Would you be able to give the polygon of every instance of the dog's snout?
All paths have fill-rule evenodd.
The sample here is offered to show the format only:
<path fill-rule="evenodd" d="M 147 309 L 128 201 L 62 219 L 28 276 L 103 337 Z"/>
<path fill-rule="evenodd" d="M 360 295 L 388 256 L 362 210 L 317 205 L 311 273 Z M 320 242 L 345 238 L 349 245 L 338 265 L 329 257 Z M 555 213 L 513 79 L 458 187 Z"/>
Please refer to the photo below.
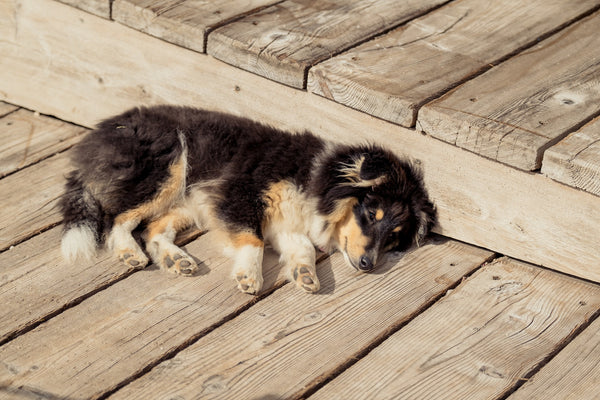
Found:
<path fill-rule="evenodd" d="M 373 269 L 374 265 L 372 259 L 367 256 L 361 256 L 359 262 L 359 269 L 362 271 L 369 271 Z"/>

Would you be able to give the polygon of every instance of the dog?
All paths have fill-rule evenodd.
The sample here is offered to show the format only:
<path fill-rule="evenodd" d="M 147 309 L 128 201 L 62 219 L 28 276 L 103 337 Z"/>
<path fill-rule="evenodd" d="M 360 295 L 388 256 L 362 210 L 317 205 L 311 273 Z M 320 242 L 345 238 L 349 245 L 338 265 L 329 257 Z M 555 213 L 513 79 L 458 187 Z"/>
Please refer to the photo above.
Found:
<path fill-rule="evenodd" d="M 81 258 L 91 259 L 102 245 L 107 245 L 128 267 L 143 268 L 151 260 L 163 270 L 187 276 L 193 275 L 199 267 L 194 259 L 174 243 L 175 234 L 191 226 L 217 231 L 233 261 L 233 277 L 242 293 L 258 294 L 263 284 L 262 263 L 265 243 L 269 243 L 280 255 L 280 262 L 299 288 L 310 293 L 318 292 L 320 286 L 315 267 L 316 248 L 328 252 L 339 250 L 352 268 L 362 272 L 371 271 L 384 253 L 393 250 L 401 251 L 421 242 L 435 223 L 436 211 L 425 189 L 420 171 L 410 162 L 379 146 L 368 144 L 354 146 L 330 143 L 308 132 L 290 133 L 247 119 L 221 113 L 188 107 L 162 105 L 135 108 L 102 122 L 75 146 L 71 159 L 76 169 L 67 175 L 66 190 L 60 201 L 64 224 L 61 248 L 66 260 L 73 262 Z M 142 234 L 146 253 L 131 234 L 141 223 L 145 229 Z"/>

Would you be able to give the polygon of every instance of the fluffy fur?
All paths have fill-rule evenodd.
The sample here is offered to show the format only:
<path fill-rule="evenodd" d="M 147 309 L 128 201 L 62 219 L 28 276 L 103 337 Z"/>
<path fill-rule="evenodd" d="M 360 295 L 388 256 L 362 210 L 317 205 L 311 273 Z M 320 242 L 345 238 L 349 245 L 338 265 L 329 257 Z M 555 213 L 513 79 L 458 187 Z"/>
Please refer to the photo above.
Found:
<path fill-rule="evenodd" d="M 61 202 L 65 225 L 62 247 L 65 258 L 72 261 L 80 257 L 91 258 L 104 242 L 125 263 L 136 268 L 144 267 L 150 259 L 164 270 L 190 276 L 198 269 L 194 259 L 173 243 L 176 233 L 192 225 L 220 232 L 233 262 L 233 276 L 242 292 L 257 294 L 263 283 L 261 270 L 264 244 L 268 241 L 281 255 L 281 260 L 298 286 L 309 293 L 320 289 L 315 267 L 315 246 L 326 251 L 338 250 L 342 252 L 349 265 L 360 271 L 370 271 L 383 253 L 393 249 L 402 250 L 422 240 L 435 222 L 435 209 L 428 197 L 419 174 L 412 164 L 375 145 L 349 146 L 329 143 L 309 133 L 290 134 L 243 118 L 187 107 L 159 106 L 148 108 L 135 108 L 103 122 L 76 146 L 72 160 L 76 168 L 67 178 L 66 190 Z M 144 238 L 146 251 L 142 250 L 131 234 L 141 223 L 145 225 Z"/>

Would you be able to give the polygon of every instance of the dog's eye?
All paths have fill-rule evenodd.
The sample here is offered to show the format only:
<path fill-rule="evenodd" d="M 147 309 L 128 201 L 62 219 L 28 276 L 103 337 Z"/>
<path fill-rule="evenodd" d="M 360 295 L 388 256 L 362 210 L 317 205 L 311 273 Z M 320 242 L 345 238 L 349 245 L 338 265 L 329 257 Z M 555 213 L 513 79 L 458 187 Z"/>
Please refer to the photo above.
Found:
<path fill-rule="evenodd" d="M 370 222 L 374 222 L 376 218 L 376 213 L 373 211 L 369 210 L 368 213 L 368 217 Z"/>

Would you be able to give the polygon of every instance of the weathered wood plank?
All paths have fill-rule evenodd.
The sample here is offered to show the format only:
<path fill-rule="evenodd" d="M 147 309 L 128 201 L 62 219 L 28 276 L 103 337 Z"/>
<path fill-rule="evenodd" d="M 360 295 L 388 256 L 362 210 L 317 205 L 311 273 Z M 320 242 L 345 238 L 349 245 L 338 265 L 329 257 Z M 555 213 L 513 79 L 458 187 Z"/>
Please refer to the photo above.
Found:
<path fill-rule="evenodd" d="M 409 127 L 415 124 L 418 109 L 426 102 L 504 57 L 531 43 L 600 4 L 597 0 L 574 2 L 559 0 L 537 0 L 525 2 L 518 0 L 506 0 L 491 2 L 476 0 L 465 0 L 452 2 L 389 33 L 311 68 L 308 75 L 308 90 L 369 114 Z"/>
<path fill-rule="evenodd" d="M 3 117 L 8 114 L 18 109 L 18 107 L 11 104 L 10 104 L 3 102 L 0 101 L 0 117 Z"/>
<path fill-rule="evenodd" d="M 0 120 L 0 177 L 29 165 L 65 149 L 79 140 L 77 136 L 87 131 L 87 129 L 70 124 L 51 118 L 39 115 L 27 110 L 21 109 L 6 116 Z"/>
<path fill-rule="evenodd" d="M 600 391 L 600 318 L 595 321 L 570 343 L 555 357 L 517 391 L 507 399 L 511 400 L 548 399 L 579 400 L 590 400 L 597 399 Z"/>
<path fill-rule="evenodd" d="M 231 276 L 231 262 L 221 254 L 221 247 L 212 234 L 208 233 L 185 247 L 191 256 L 198 256 L 201 266 L 199 276 L 185 277 L 167 273 L 151 266 L 120 281 L 26 333 L 0 347 L 0 387 L 24 388 L 23 393 L 49 393 L 51 398 L 95 398 L 115 388 L 120 384 L 190 341 L 211 327 L 255 302 L 257 298 L 239 292 Z M 265 274 L 265 289 L 283 284 L 277 257 L 272 251 L 267 251 L 263 265 Z M 82 279 L 88 287 L 94 283 L 90 276 Z M 71 282 L 71 286 L 76 286 L 79 282 Z"/>
<path fill-rule="evenodd" d="M 164 103 L 188 104 L 250 117 L 282 128 L 301 131 L 307 129 L 335 141 L 359 143 L 366 140 L 380 143 L 393 151 L 421 160 L 426 184 L 439 210 L 439 233 L 521 259 L 600 282 L 600 271 L 596 267 L 600 246 L 600 207 L 597 196 L 565 186 L 538 174 L 527 174 L 478 156 L 432 138 L 353 110 L 313 94 L 280 85 L 217 61 L 212 58 L 173 45 L 49 0 L 22 0 L 18 8 L 6 10 L 7 15 L 19 15 L 20 26 L 19 35 L 14 35 L 16 25 L 0 25 L 1 33 L 6 40 L 0 42 L 0 69 L 7 72 L 0 75 L 0 99 L 15 103 L 89 127 L 100 120 L 134 105 Z"/>
<path fill-rule="evenodd" d="M 314 395 L 311 400 L 336 398 L 351 399 L 395 398 L 410 399 L 496 399 L 513 386 L 548 355 L 600 308 L 600 287 L 551 272 L 506 259 L 484 267 L 451 293 L 426 311 Z"/>
<path fill-rule="evenodd" d="M 228 63 L 290 86 L 301 88 L 305 87 L 305 75 L 309 67 L 355 44 L 420 14 L 431 8 L 444 2 L 443 0 L 412 0 L 400 2 L 392 0 L 334 0 L 325 2 L 313 0 L 288 0 L 213 31 L 208 38 L 207 52 L 215 57 Z"/>
<path fill-rule="evenodd" d="M 587 118 L 600 112 L 600 63 L 597 57 L 585 57 L 591 49 L 600 48 L 600 36 L 597 28 L 600 24 L 600 13 L 596 13 L 544 41 L 442 97 L 424 106 L 419 112 L 417 128 L 433 136 L 482 155 L 525 170 L 540 169 L 544 151 Z"/>
<path fill-rule="evenodd" d="M 13 245 L 59 222 L 62 218 L 57 207 L 59 198 L 63 194 L 65 181 L 64 176 L 69 169 L 68 151 L 52 157 L 0 180 L 0 229 L 0 251 L 4 250 Z"/>
<path fill-rule="evenodd" d="M 115 394 L 114 399 L 172 398 L 176 396 L 232 399 L 297 398 L 349 360 L 358 355 L 390 329 L 409 318 L 432 299 L 443 293 L 464 274 L 476 267 L 492 254 L 451 240 L 443 243 L 426 245 L 387 265 L 373 274 L 358 275 L 347 266 L 340 254 L 335 254 L 319 268 L 322 290 L 318 295 L 308 296 L 289 285 L 279 290 L 233 320 L 215 330 L 135 382 Z"/>
<path fill-rule="evenodd" d="M 110 6 L 111 0 L 56 0 L 61 2 L 88 12 L 102 17 L 108 19 L 110 18 Z"/>
<path fill-rule="evenodd" d="M 0 315 L 0 342 L 3 342 L 17 333 L 46 318 L 86 294 L 117 279 L 128 271 L 126 266 L 105 255 L 94 262 L 84 262 L 77 265 L 67 265 L 62 259 L 60 248 L 61 227 L 56 227 L 16 246 L 0 255 L 0 302 L 3 306 Z"/>
<path fill-rule="evenodd" d="M 561 141 L 547 150 L 544 154 L 541 172 L 551 178 L 564 183 L 587 191 L 600 196 L 600 118 L 597 118 L 578 131 L 571 134 Z"/>
<path fill-rule="evenodd" d="M 205 52 L 205 45 L 208 32 L 216 27 L 224 24 L 234 18 L 254 11 L 277 2 L 281 0 L 229 0 L 216 2 L 208 1 L 156 0 L 114 0 L 112 7 L 112 18 L 117 21 L 133 28 L 170 42 L 198 52 Z"/>

